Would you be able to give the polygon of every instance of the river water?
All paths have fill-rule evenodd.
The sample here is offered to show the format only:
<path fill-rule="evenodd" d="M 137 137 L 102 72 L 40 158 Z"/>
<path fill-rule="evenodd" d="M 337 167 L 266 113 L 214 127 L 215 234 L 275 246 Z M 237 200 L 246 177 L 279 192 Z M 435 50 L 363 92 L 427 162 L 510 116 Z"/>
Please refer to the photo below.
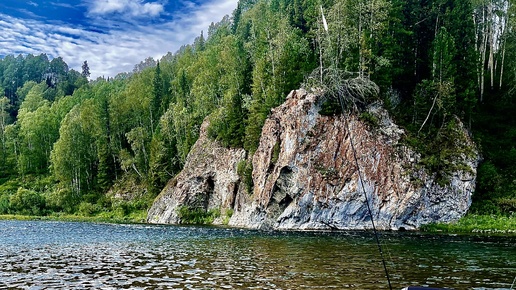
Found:
<path fill-rule="evenodd" d="M 209 227 L 191 227 L 169 226 L 23 221 L 0 221 L 0 289 L 348 289 L 389 289 L 374 237 L 370 232 L 311 233 L 287 232 L 268 232 Z M 516 275 L 516 237 L 458 236 L 383 232 L 380 237 L 394 289 L 415 285 L 461 289 L 509 289 Z"/>

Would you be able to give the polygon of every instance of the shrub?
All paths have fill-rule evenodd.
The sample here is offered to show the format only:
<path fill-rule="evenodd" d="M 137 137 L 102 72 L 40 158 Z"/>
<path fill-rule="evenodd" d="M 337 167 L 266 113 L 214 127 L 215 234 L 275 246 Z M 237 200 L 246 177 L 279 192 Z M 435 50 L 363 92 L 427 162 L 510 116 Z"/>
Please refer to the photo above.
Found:
<path fill-rule="evenodd" d="M 10 205 L 12 210 L 16 213 L 24 215 L 41 215 L 44 213 L 45 205 L 45 198 L 36 192 L 34 191 L 25 189 L 20 187 L 15 194 L 10 197 Z"/>
<path fill-rule="evenodd" d="M 341 106 L 337 100 L 333 98 L 327 98 L 322 104 L 319 113 L 320 114 L 324 116 L 329 116 L 340 115 L 342 112 Z"/>
<path fill-rule="evenodd" d="M 75 210 L 77 203 L 78 203 L 72 191 L 68 189 L 60 189 L 47 194 L 47 206 L 53 211 L 63 211 L 67 213 L 73 213 Z"/>
<path fill-rule="evenodd" d="M 9 213 L 10 205 L 10 196 L 6 194 L 2 195 L 0 195 L 0 214 L 4 215 Z"/>
<path fill-rule="evenodd" d="M 469 210 L 469 213 L 473 214 L 488 215 L 500 215 L 500 211 L 499 207 L 494 204 L 493 201 L 489 200 L 485 200 L 481 203 L 477 202 L 478 203 L 473 203 Z"/>
<path fill-rule="evenodd" d="M 500 198 L 496 202 L 501 211 L 506 214 L 511 214 L 516 212 L 516 198 Z"/>
<path fill-rule="evenodd" d="M 373 114 L 369 112 L 365 111 L 366 112 L 362 112 L 359 116 L 359 119 L 364 122 L 368 125 L 373 128 L 375 128 L 379 127 L 380 122 L 377 117 Z"/>
<path fill-rule="evenodd" d="M 242 160 L 237 163 L 237 173 L 240 177 L 245 186 L 248 193 L 251 194 L 253 193 L 254 181 L 253 183 L 252 175 L 253 169 L 252 162 L 249 162 L 249 164 L 246 160 Z"/>
<path fill-rule="evenodd" d="M 180 219 L 182 224 L 212 224 L 215 219 L 216 218 L 220 217 L 220 209 L 213 209 L 208 211 L 202 208 L 186 206 L 181 206 L 178 210 L 178 215 Z"/>
<path fill-rule="evenodd" d="M 79 214 L 87 217 L 92 216 L 100 212 L 101 210 L 100 206 L 96 204 L 92 204 L 88 202 L 81 202 L 79 205 L 78 210 Z"/>
<path fill-rule="evenodd" d="M 232 216 L 234 212 L 235 211 L 231 208 L 230 208 L 225 211 L 225 215 L 223 219 L 222 223 L 225 225 L 229 224 L 229 221 Z"/>
<path fill-rule="evenodd" d="M 271 163 L 274 165 L 275 165 L 279 158 L 280 150 L 280 142 L 276 142 L 273 148 L 271 159 Z"/>

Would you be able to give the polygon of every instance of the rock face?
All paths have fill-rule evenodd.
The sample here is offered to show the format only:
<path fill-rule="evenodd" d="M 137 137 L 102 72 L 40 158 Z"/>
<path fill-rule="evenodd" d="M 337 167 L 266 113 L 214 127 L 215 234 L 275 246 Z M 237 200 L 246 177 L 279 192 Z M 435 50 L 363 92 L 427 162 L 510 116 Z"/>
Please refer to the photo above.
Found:
<path fill-rule="evenodd" d="M 474 190 L 478 153 L 461 156 L 462 162 L 468 168 L 452 173 L 449 183 L 444 186 L 439 185 L 434 174 L 428 174 L 418 162 L 421 157 L 409 148 L 398 143 L 404 132 L 396 126 L 381 107 L 370 107 L 368 112 L 378 120 L 378 124 L 370 125 L 355 116 L 323 116 L 319 114 L 321 98 L 301 90 L 291 92 L 284 104 L 274 109 L 264 125 L 258 149 L 252 158 L 254 190 L 251 194 L 245 192 L 236 171 L 236 164 L 245 158 L 244 150 L 226 149 L 206 138 L 204 125 L 199 139 L 189 156 L 184 170 L 166 187 L 149 212 L 148 221 L 162 223 L 179 223 L 177 212 L 178 206 L 204 202 L 206 208 L 232 208 L 234 212 L 228 225 L 251 228 L 272 229 L 364 229 L 372 228 L 371 219 L 367 209 L 367 201 L 371 208 L 376 226 L 381 229 L 417 229 L 421 224 L 455 221 L 465 214 L 471 203 L 471 195 Z M 465 131 L 461 126 L 463 146 L 475 147 Z"/>
<path fill-rule="evenodd" d="M 222 210 L 234 208 L 240 181 L 236 168 L 239 161 L 245 158 L 246 152 L 242 149 L 227 149 L 220 146 L 218 142 L 212 141 L 207 137 L 208 122 L 204 122 L 201 127 L 199 139 L 192 148 L 187 158 L 183 171 L 170 181 L 157 198 L 148 213 L 147 221 L 151 223 L 172 224 L 180 223 L 179 208 L 183 206 L 199 209 L 209 210 L 218 209 Z"/>

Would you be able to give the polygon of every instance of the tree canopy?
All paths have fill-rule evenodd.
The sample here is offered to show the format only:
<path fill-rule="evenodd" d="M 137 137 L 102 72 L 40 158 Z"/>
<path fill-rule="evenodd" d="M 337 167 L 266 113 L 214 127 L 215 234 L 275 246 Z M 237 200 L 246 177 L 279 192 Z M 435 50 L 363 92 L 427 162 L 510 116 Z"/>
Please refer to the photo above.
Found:
<path fill-rule="evenodd" d="M 51 59 L 45 54 L 35 55 L 4 56 L 0 61 L 0 199 L 28 192 L 41 195 L 37 208 L 42 208 L 42 199 L 55 210 L 78 210 L 80 203 L 100 203 L 108 190 L 119 183 L 139 183 L 151 197 L 155 196 L 169 180 L 180 171 L 193 144 L 197 140 L 201 123 L 206 117 L 210 119 L 209 136 L 227 147 L 243 147 L 251 154 L 256 150 L 264 121 L 272 108 L 282 103 L 289 92 L 312 80 L 353 85 L 369 84 L 400 125 L 407 129 L 406 143 L 421 151 L 426 166 L 436 171 L 446 169 L 449 159 L 440 151 L 457 116 L 463 121 L 482 146 L 484 161 L 479 170 L 479 179 L 473 210 L 480 212 L 508 212 L 515 209 L 516 187 L 513 181 L 516 171 L 516 122 L 514 114 L 516 67 L 515 8 L 509 0 L 472 1 L 456 0 L 405 1 L 397 0 L 241 0 L 233 14 L 212 25 L 192 43 L 158 60 L 148 58 L 135 65 L 133 72 L 120 74 L 114 78 L 89 81 L 90 71 L 86 60 L 80 73 L 72 69 L 59 57 Z M 45 176 L 47 187 L 18 189 L 5 184 L 29 176 Z M 17 207 L 0 207 L 0 212 L 17 212 Z"/>

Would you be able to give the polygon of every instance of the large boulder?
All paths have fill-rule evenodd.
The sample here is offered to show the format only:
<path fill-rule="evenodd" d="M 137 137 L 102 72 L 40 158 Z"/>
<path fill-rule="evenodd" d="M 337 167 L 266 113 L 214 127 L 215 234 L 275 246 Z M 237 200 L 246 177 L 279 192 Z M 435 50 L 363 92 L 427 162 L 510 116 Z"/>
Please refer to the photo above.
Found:
<path fill-rule="evenodd" d="M 448 172 L 449 180 L 445 184 L 437 181 L 437 174 L 428 172 L 420 163 L 420 155 L 400 142 L 404 132 L 390 118 L 380 105 L 368 107 L 367 116 L 373 116 L 376 121 L 373 125 L 355 115 L 324 116 L 319 113 L 322 100 L 318 95 L 299 90 L 291 92 L 285 103 L 274 109 L 264 125 L 258 149 L 252 158 L 254 190 L 247 194 L 236 171 L 237 163 L 246 159 L 244 150 L 225 148 L 207 138 L 205 131 L 207 124 L 203 124 L 200 137 L 189 155 L 183 171 L 166 187 L 149 212 L 148 222 L 175 223 L 180 222 L 177 214 L 179 206 L 203 204 L 205 208 L 231 208 L 233 213 L 228 225 L 250 228 L 271 229 L 367 229 L 373 227 L 367 207 L 369 203 L 377 227 L 381 229 L 416 229 L 422 225 L 435 222 L 453 222 L 463 216 L 469 208 L 475 185 L 476 171 L 479 157 L 474 144 L 458 119 L 458 146 L 470 148 L 471 154 L 462 154 L 453 162 L 460 162 L 457 172 Z"/>

